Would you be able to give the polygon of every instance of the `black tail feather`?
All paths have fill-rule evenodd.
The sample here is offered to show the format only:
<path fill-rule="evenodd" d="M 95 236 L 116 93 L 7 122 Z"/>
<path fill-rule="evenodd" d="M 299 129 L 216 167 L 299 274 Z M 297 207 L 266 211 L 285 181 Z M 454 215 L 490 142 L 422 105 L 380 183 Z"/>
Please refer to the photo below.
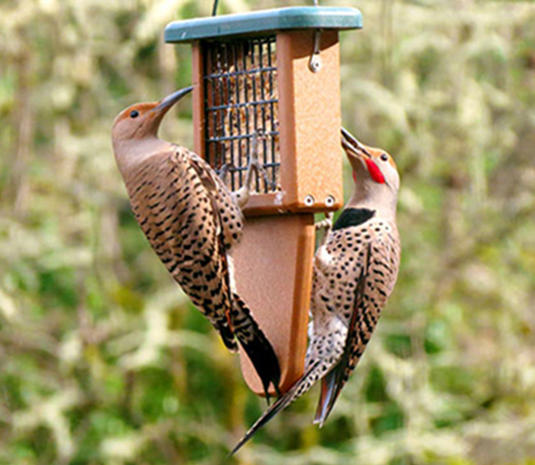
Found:
<path fill-rule="evenodd" d="M 216 323 L 215 326 L 220 335 L 221 338 L 226 348 L 232 352 L 234 352 L 237 350 L 237 346 L 234 335 L 228 324 L 224 324 L 226 325 Z"/>
<path fill-rule="evenodd" d="M 329 415 L 340 393 L 343 384 L 340 379 L 343 374 L 343 366 L 338 364 L 322 379 L 321 386 L 321 391 L 313 424 L 318 424 L 320 428 L 321 428 Z"/>
<path fill-rule="evenodd" d="M 294 394 L 295 390 L 293 388 L 281 397 L 263 413 L 261 417 L 257 420 L 236 445 L 231 452 L 230 456 L 234 455 L 256 432 L 259 429 L 267 423 L 279 412 L 291 403 L 295 399 Z M 298 385 L 294 385 L 295 388 Z"/>
<path fill-rule="evenodd" d="M 236 337 L 243 348 L 249 357 L 262 382 L 265 394 L 269 404 L 269 399 L 268 390 L 271 383 L 279 397 L 280 395 L 279 386 L 281 373 L 279 363 L 277 357 L 271 344 L 252 316 L 246 304 L 238 295 L 234 293 L 232 299 L 231 323 Z"/>
<path fill-rule="evenodd" d="M 310 389 L 316 377 L 315 372 L 318 364 L 313 364 L 301 378 L 284 394 L 271 406 L 268 408 L 239 441 L 230 454 L 231 455 L 235 454 L 258 430 L 267 423 L 278 413 L 292 403 L 292 402 Z"/>

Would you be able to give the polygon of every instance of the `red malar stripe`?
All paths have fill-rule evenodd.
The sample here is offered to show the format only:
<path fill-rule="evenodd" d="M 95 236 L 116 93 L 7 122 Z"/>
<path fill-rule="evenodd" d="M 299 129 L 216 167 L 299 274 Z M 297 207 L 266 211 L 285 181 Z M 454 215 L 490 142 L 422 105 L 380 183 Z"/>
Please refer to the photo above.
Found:
<path fill-rule="evenodd" d="M 383 183 L 385 182 L 385 178 L 376 164 L 376 163 L 369 159 L 365 159 L 366 164 L 369 172 L 373 180 L 378 183 Z"/>

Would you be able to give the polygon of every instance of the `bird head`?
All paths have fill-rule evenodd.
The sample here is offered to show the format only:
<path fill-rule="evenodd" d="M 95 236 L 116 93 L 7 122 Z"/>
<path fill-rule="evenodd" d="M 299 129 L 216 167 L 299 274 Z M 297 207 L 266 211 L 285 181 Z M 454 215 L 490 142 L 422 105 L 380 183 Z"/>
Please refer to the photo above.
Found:
<path fill-rule="evenodd" d="M 342 144 L 351 165 L 353 173 L 353 178 L 355 182 L 355 192 L 354 196 L 362 203 L 363 199 L 367 199 L 365 203 L 375 202 L 395 209 L 400 182 L 400 179 L 394 159 L 384 150 L 367 146 L 363 144 L 359 141 L 345 129 L 342 127 Z"/>
<path fill-rule="evenodd" d="M 400 180 L 396 165 L 392 157 L 384 150 L 367 146 L 363 144 L 359 141 L 345 129 L 342 127 L 342 144 L 351 165 L 353 172 L 353 177 L 356 183 L 360 182 L 369 184 L 374 183 L 378 189 L 381 185 L 396 192 L 399 188 Z"/>
<path fill-rule="evenodd" d="M 127 141 L 135 139 L 142 139 L 148 137 L 156 137 L 159 126 L 163 117 L 171 107 L 192 90 L 192 86 L 177 91 L 156 102 L 140 103 L 132 105 L 125 109 L 115 118 L 112 129 L 112 137 L 114 144 L 123 141 Z"/>

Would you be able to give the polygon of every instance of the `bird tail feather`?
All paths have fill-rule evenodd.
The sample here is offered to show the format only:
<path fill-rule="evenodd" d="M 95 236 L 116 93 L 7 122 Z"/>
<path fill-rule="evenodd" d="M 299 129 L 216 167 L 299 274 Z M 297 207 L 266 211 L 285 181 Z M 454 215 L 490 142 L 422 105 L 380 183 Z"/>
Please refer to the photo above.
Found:
<path fill-rule="evenodd" d="M 261 415 L 259 419 L 256 421 L 235 446 L 230 454 L 231 455 L 235 454 L 259 429 L 267 423 L 277 414 L 310 389 L 318 377 L 317 364 L 314 364 L 295 384 Z"/>
<path fill-rule="evenodd" d="M 234 335 L 231 328 L 226 321 L 223 323 L 219 321 L 214 321 L 213 323 L 216 329 L 219 333 L 222 340 L 225 346 L 228 350 L 232 352 L 236 352 L 238 347 L 237 346 Z"/>
<path fill-rule="evenodd" d="M 268 391 L 271 383 L 280 397 L 279 386 L 281 374 L 279 362 L 274 350 L 271 344 L 252 316 L 248 307 L 238 294 L 233 293 L 232 298 L 232 308 L 230 313 L 230 317 L 232 328 L 236 337 L 250 359 L 262 382 L 265 394 L 269 403 L 269 396 Z"/>
<path fill-rule="evenodd" d="M 371 245 L 368 243 L 366 261 L 361 271 L 355 290 L 355 295 L 354 308 L 349 322 L 347 334 L 342 355 L 338 363 L 322 378 L 320 398 L 318 404 L 315 416 L 314 423 L 322 427 L 327 418 L 332 410 L 337 399 L 350 374 L 358 361 L 358 355 L 356 358 L 353 354 L 355 347 L 360 341 L 356 337 L 358 330 L 357 326 L 359 315 L 363 312 L 362 307 L 364 303 L 364 298 L 367 279 L 371 256 Z"/>
<path fill-rule="evenodd" d="M 321 381 L 321 391 L 313 424 L 319 424 L 320 429 L 323 426 L 335 403 L 339 395 L 343 385 L 340 380 L 340 378 L 343 373 L 343 367 L 339 364 L 331 370 Z"/>

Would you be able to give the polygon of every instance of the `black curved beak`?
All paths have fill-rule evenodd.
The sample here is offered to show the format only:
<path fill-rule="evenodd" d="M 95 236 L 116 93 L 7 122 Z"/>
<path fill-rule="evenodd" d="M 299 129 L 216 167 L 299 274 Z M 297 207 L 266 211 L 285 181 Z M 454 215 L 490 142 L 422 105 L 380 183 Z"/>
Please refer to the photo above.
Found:
<path fill-rule="evenodd" d="M 176 103 L 193 90 L 192 86 L 187 87 L 174 92 L 171 94 L 163 98 L 157 106 L 153 108 L 153 111 L 161 112 L 162 110 L 166 110 Z"/>
<path fill-rule="evenodd" d="M 341 142 L 342 146 L 345 150 L 363 160 L 366 159 L 371 159 L 371 155 L 365 148 L 363 144 L 359 141 L 348 131 L 343 127 L 341 129 Z"/>

